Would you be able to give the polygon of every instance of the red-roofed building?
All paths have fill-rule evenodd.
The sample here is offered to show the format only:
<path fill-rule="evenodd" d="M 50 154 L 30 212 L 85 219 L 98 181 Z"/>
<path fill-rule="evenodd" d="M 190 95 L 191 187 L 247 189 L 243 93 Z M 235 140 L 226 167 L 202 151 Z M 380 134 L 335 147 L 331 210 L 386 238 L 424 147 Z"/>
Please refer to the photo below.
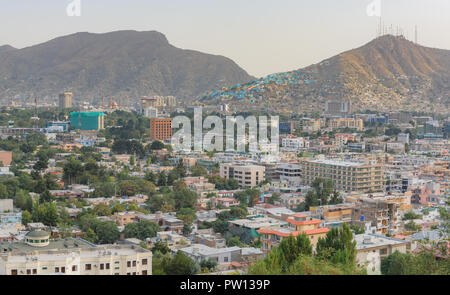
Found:
<path fill-rule="evenodd" d="M 312 219 L 306 215 L 300 214 L 294 214 L 285 220 L 289 223 L 289 227 L 261 228 L 258 232 L 261 236 L 261 241 L 263 244 L 262 251 L 266 253 L 270 252 L 273 248 L 278 246 L 284 238 L 291 236 L 295 237 L 301 234 L 305 234 L 309 237 L 310 241 L 314 248 L 317 244 L 319 238 L 324 238 L 329 231 L 329 228 L 320 228 L 321 220 L 316 219 Z"/>

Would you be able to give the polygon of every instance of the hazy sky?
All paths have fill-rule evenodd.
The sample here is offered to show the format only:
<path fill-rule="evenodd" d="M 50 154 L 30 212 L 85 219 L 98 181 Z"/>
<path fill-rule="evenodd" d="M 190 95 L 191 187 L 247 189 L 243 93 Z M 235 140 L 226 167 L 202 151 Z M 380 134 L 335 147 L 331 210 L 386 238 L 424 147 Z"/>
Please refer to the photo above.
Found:
<path fill-rule="evenodd" d="M 44 42 L 56 37 L 82 31 L 99 33 L 120 30 L 156 30 L 165 34 L 171 44 L 181 48 L 197 50 L 202 52 L 227 56 L 232 59 L 251 74 L 257 76 L 265 75 L 270 73 L 296 69 L 323 60 L 340 52 L 361 46 L 375 37 L 379 20 L 376 16 L 368 16 L 366 7 L 375 0 L 81 0 L 81 16 L 68 17 L 66 10 L 67 5 L 75 0 L 0 0 L 0 45 L 7 44 L 20 48 Z M 381 17 L 387 25 L 402 26 L 412 40 L 414 35 L 414 25 L 418 25 L 419 43 L 428 46 L 450 49 L 450 0 L 381 0 Z"/>

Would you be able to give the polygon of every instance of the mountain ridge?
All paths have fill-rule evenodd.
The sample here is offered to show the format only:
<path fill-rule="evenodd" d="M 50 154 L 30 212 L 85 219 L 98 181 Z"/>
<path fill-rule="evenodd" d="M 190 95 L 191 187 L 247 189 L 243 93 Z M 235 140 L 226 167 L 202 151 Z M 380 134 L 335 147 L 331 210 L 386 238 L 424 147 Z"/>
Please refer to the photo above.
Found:
<path fill-rule="evenodd" d="M 360 47 L 346 51 L 317 63 L 301 69 L 289 72 L 273 74 L 242 87 L 228 87 L 212 93 L 202 98 L 200 102 L 207 103 L 213 101 L 235 103 L 239 101 L 250 102 L 250 108 L 256 108 L 275 109 L 281 113 L 294 108 L 296 112 L 309 111 L 315 111 L 323 109 L 326 100 L 351 100 L 357 109 L 383 111 L 395 108 L 407 110 L 414 110 L 418 108 L 424 108 L 431 111 L 444 109 L 448 111 L 450 92 L 450 50 L 439 49 L 421 46 L 405 39 L 401 36 L 386 35 L 375 39 Z"/>
<path fill-rule="evenodd" d="M 248 73 L 227 57 L 207 54 L 194 50 L 180 49 L 170 44 L 165 35 L 156 31 L 140 31 L 127 30 L 105 33 L 95 33 L 81 32 L 55 38 L 46 42 L 20 49 L 12 49 L 6 46 L 0 53 L 0 98 L 10 98 L 34 95 L 42 97 L 55 97 L 61 90 L 72 90 L 77 98 L 98 102 L 102 95 L 117 96 L 134 100 L 143 96 L 158 95 L 175 95 L 181 100 L 191 100 L 208 90 L 225 85 L 242 82 L 253 79 Z"/>

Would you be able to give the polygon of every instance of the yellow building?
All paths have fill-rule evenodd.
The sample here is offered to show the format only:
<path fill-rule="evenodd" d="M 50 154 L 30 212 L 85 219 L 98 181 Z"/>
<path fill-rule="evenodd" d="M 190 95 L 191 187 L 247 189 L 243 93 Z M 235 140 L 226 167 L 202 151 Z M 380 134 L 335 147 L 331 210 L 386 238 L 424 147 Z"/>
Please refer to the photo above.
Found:
<path fill-rule="evenodd" d="M 360 192 L 375 192 L 384 191 L 385 170 L 383 165 L 374 161 L 356 162 L 349 162 L 330 160 L 312 160 L 303 162 L 303 179 L 306 185 L 311 185 L 316 178 L 320 178 L 331 179 L 334 183 L 337 190 L 349 192 L 357 191 Z"/>
<path fill-rule="evenodd" d="M 359 131 L 363 131 L 364 127 L 364 124 L 362 119 L 358 118 L 333 118 L 335 119 L 331 119 L 329 123 L 329 127 L 333 130 L 338 129 L 350 128 L 351 129 L 356 129 Z"/>

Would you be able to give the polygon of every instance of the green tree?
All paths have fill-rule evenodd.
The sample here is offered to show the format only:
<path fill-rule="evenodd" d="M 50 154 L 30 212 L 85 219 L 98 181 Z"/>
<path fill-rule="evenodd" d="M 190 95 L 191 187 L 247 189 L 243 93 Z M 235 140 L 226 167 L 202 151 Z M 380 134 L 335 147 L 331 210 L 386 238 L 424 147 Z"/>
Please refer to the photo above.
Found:
<path fill-rule="evenodd" d="M 277 193 L 273 193 L 271 197 L 268 199 L 268 203 L 271 204 L 275 204 L 275 202 L 279 201 L 281 197 L 281 195 Z"/>
<path fill-rule="evenodd" d="M 124 234 L 125 238 L 138 238 L 139 236 L 139 229 L 137 224 L 135 223 L 130 223 L 126 225 L 124 229 Z"/>
<path fill-rule="evenodd" d="M 26 226 L 26 225 L 32 221 L 32 217 L 30 212 L 26 210 L 22 212 L 22 224 Z"/>
<path fill-rule="evenodd" d="M 17 193 L 15 199 L 14 197 L 15 205 L 16 207 L 21 209 L 22 210 L 32 211 L 33 202 L 31 197 L 28 192 L 27 192 L 23 190 L 19 190 Z"/>
<path fill-rule="evenodd" d="M 114 222 L 110 221 L 103 221 L 105 222 L 100 222 L 96 227 L 95 232 L 98 237 L 100 245 L 101 244 L 111 244 L 118 240 L 119 238 L 120 233 L 117 226 Z"/>
<path fill-rule="evenodd" d="M 195 275 L 199 270 L 199 265 L 194 261 L 187 256 L 181 251 L 178 251 L 175 256 L 165 269 L 165 273 L 168 275 Z"/>
<path fill-rule="evenodd" d="M 90 242 L 95 244 L 98 243 L 99 239 L 95 232 L 90 228 L 88 228 L 83 237 L 86 240 Z"/>
<path fill-rule="evenodd" d="M 335 264 L 339 263 L 348 266 L 353 266 L 356 261 L 356 241 L 353 240 L 353 234 L 350 228 L 347 224 L 343 224 L 342 228 L 332 228 L 326 235 L 325 239 L 321 238 L 318 240 L 316 251 L 317 251 L 317 255 L 323 259 L 328 260 Z"/>
<path fill-rule="evenodd" d="M 141 221 L 137 223 L 138 227 L 139 234 L 138 238 L 142 240 L 144 240 L 148 238 L 156 237 L 157 233 L 157 232 L 161 231 L 161 229 L 159 225 L 153 222 L 147 221 Z"/>
<path fill-rule="evenodd" d="M 186 222 L 183 226 L 183 227 L 182 231 L 183 235 L 187 236 L 192 233 L 193 228 L 192 228 L 191 224 L 186 224 Z"/>
<path fill-rule="evenodd" d="M 95 205 L 93 209 L 93 213 L 97 215 L 98 216 L 110 216 L 111 214 L 111 209 L 108 205 L 99 203 L 101 204 L 99 204 Z"/>
<path fill-rule="evenodd" d="M 155 252 L 161 252 L 159 253 L 166 254 L 171 252 L 171 251 L 167 244 L 168 243 L 160 242 L 162 241 L 157 241 L 152 249 L 153 254 L 157 253 Z"/>

